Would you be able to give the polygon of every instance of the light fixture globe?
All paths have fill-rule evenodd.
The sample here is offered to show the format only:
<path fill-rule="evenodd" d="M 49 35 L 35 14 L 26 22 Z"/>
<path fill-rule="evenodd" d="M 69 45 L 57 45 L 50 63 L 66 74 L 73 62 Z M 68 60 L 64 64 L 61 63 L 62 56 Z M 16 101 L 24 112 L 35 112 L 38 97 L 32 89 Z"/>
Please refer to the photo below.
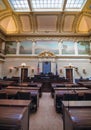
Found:
<path fill-rule="evenodd" d="M 26 63 L 21 63 L 21 66 L 24 67 L 26 66 Z"/>

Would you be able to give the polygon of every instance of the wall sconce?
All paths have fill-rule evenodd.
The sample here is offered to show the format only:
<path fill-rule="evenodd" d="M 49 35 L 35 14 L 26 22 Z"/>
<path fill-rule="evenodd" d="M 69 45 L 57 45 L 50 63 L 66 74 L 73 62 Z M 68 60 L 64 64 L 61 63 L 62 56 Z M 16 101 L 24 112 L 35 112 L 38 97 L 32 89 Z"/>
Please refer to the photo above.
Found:
<path fill-rule="evenodd" d="M 86 74 L 86 70 L 84 69 L 83 68 L 83 73 Z"/>
<path fill-rule="evenodd" d="M 60 70 L 60 74 L 62 74 L 63 73 L 61 68 Z"/>
<path fill-rule="evenodd" d="M 10 74 L 13 70 L 13 67 L 10 67 L 9 70 Z"/>
<path fill-rule="evenodd" d="M 34 69 L 32 67 L 31 72 L 34 73 Z"/>
<path fill-rule="evenodd" d="M 21 67 L 26 67 L 26 63 L 21 63 Z"/>
<path fill-rule="evenodd" d="M 14 67 L 17 72 L 19 69 L 18 67 Z"/>
<path fill-rule="evenodd" d="M 78 68 L 76 66 L 75 71 L 78 72 Z"/>

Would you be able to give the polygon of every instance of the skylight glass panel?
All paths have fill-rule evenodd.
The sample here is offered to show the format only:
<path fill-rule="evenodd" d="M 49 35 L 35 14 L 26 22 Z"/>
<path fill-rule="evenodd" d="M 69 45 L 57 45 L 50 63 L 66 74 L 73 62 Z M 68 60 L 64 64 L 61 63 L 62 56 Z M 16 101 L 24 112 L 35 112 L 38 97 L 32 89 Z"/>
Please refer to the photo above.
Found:
<path fill-rule="evenodd" d="M 62 11 L 63 5 L 64 0 L 30 0 L 33 11 Z"/>
<path fill-rule="evenodd" d="M 87 0 L 67 0 L 67 1 L 66 5 L 65 10 L 70 10 L 75 11 L 73 10 L 77 11 L 78 9 L 78 11 L 82 9 L 85 4 Z"/>
<path fill-rule="evenodd" d="M 25 12 L 30 11 L 29 7 L 28 2 L 27 0 L 9 0 L 9 2 L 14 11 L 21 12 Z"/>

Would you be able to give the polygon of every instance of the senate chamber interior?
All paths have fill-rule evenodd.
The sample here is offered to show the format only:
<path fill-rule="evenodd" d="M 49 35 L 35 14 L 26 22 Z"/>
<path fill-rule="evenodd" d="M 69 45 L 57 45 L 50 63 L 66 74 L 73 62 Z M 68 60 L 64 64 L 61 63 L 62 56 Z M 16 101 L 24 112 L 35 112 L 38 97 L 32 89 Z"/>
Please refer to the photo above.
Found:
<path fill-rule="evenodd" d="M 91 130 L 91 0 L 0 0 L 0 130 Z"/>

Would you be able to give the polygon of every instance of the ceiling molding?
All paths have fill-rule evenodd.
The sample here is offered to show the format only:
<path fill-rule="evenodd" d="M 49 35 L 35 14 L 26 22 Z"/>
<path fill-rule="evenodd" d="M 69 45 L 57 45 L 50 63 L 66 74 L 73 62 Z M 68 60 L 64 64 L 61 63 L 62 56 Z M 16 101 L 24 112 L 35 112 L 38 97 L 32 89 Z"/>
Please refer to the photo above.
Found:
<path fill-rule="evenodd" d="M 0 28 L 0 38 L 5 41 L 6 39 L 6 37 L 2 30 Z"/>
<path fill-rule="evenodd" d="M 0 25 L 1 25 L 0 27 L 1 27 L 1 28 L 5 32 L 5 34 L 13 33 L 12 34 L 15 33 L 16 34 L 18 32 L 18 24 L 17 24 L 17 21 L 15 15 L 12 14 L 11 16 L 10 14 L 7 15 L 3 17 L 3 18 L 1 19 L 1 24 Z M 9 28 L 11 24 L 10 23 L 12 21 L 13 24 L 12 25 L 15 28 L 15 31 L 14 31 L 12 29 L 10 30 L 10 28 Z M 7 23 L 7 25 L 5 23 Z M 6 22 L 4 23 L 4 22 Z M 4 26 L 4 25 L 6 25 Z M 8 21 L 7 20 L 8 20 Z M 5 27 L 6 26 L 6 27 Z M 11 30 L 12 30 L 12 31 Z"/>
<path fill-rule="evenodd" d="M 62 36 L 58 35 L 60 36 L 56 35 L 58 36 L 54 35 L 56 36 L 48 36 L 50 35 L 44 36 L 46 35 L 42 36 L 41 35 L 37 36 L 39 35 L 33 36 L 29 37 L 31 36 L 26 36 L 22 35 L 24 36 L 10 36 L 6 37 L 6 41 L 17 41 L 30 40 L 34 41 L 39 40 L 56 40 L 61 41 L 65 39 L 66 40 L 72 40 L 76 41 L 80 40 L 84 41 L 85 40 L 90 40 L 90 37 L 85 35 L 81 36 L 70 36 L 72 35 L 68 36 L 67 35 L 65 36 L 66 35 Z"/>
<path fill-rule="evenodd" d="M 76 27 L 73 27 L 74 20 L 76 16 L 74 15 L 76 14 L 64 14 L 63 21 L 62 31 L 65 32 L 74 32 L 74 28 Z M 72 19 L 72 17 L 73 17 L 73 18 Z"/>
<path fill-rule="evenodd" d="M 21 24 L 20 33 L 22 33 L 31 32 L 29 33 L 33 32 L 32 18 L 30 14 L 26 14 L 25 16 L 25 14 L 21 14 L 20 16 L 19 14 L 19 19 L 18 23 Z M 27 24 L 26 22 L 27 20 Z M 26 18 L 26 19 L 25 20 L 25 18 Z"/>
<path fill-rule="evenodd" d="M 78 19 L 77 22 L 76 32 L 79 33 L 83 33 L 81 32 L 86 33 L 82 31 L 79 31 L 79 26 L 82 19 L 83 18 L 86 16 L 90 18 L 91 18 L 91 14 L 87 13 L 88 12 L 84 12 L 80 14 Z M 91 30 L 90 28 L 88 31 L 88 34 L 90 34 Z"/>
<path fill-rule="evenodd" d="M 55 12 L 33 12 L 33 10 L 29 12 L 15 12 L 11 7 L 8 1 L 9 0 L 2 0 L 6 7 L 3 11 L 1 6 L 0 15 L 0 21 L 5 18 L 11 15 L 14 20 L 16 28 L 16 31 L 10 32 L 4 31 L 6 30 L 1 27 L 0 28 L 4 34 L 8 37 L 12 37 L 14 34 L 14 37 L 18 37 L 16 36 L 23 37 L 27 37 L 25 36 L 32 37 L 54 37 L 63 37 L 67 35 L 68 37 L 73 36 L 91 36 L 91 30 L 89 20 L 90 22 L 89 18 L 86 18 L 87 21 L 88 19 L 87 28 L 88 26 L 86 33 L 83 29 L 83 31 L 80 31 L 82 28 L 82 25 L 80 25 L 80 22 L 85 22 L 85 20 L 81 21 L 82 19 L 82 17 L 86 16 L 91 18 L 91 7 L 90 9 L 91 0 L 87 0 L 86 4 L 82 11 L 77 12 L 75 11 L 66 11 L 64 10 L 66 5 L 67 0 L 64 0 L 64 2 L 63 11 Z M 29 4 L 30 6 L 32 1 L 28 0 Z M 24 15 L 27 19 L 27 22 L 25 22 Z M 13 29 L 9 26 L 11 30 L 14 30 L 15 28 Z M 24 17 L 21 19 L 22 15 Z M 79 25 L 80 27 L 81 29 L 79 29 Z M 31 5 L 30 8 L 31 10 Z M 12 18 L 11 20 L 13 21 Z M 29 29 L 28 27 L 29 25 Z"/>

